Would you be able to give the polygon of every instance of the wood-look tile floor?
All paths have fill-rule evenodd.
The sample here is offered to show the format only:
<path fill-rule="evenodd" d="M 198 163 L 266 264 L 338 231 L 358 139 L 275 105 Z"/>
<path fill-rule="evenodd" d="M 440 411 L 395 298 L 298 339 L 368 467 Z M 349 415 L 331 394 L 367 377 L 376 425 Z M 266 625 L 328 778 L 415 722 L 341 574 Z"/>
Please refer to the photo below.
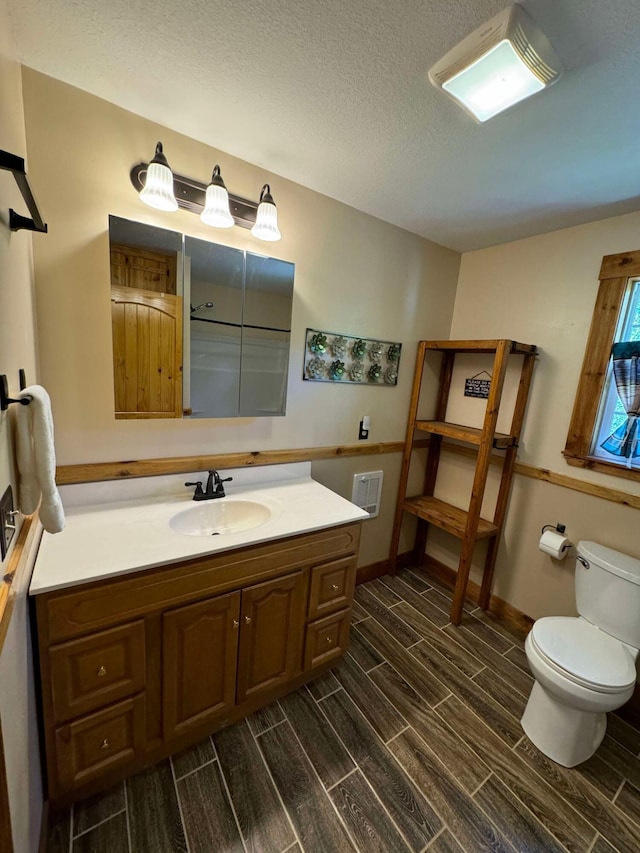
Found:
<path fill-rule="evenodd" d="M 424 574 L 406 571 L 394 578 L 385 577 L 357 587 L 350 650 L 343 662 L 330 673 L 236 725 L 104 793 L 79 804 L 50 827 L 48 853 L 223 853 L 305 851 L 432 851 L 438 853 L 569 851 L 589 853 L 637 853 L 640 847 L 640 732 L 615 715 L 609 715 L 608 735 L 594 758 L 570 771 L 550 762 L 527 740 L 518 724 L 532 684 L 521 642 L 469 604 L 461 627 L 449 625 L 450 593 Z"/>

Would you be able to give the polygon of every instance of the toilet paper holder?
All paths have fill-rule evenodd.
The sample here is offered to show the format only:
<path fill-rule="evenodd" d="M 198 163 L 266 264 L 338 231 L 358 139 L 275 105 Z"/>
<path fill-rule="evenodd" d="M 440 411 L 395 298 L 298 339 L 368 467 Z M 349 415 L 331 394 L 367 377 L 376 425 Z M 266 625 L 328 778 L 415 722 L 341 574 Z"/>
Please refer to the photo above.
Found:
<path fill-rule="evenodd" d="M 566 529 L 566 525 L 562 523 L 556 523 L 555 525 L 551 524 L 547 524 L 543 526 L 541 530 L 541 534 L 545 532 L 546 529 L 550 528 L 561 534 L 565 533 Z"/>
<path fill-rule="evenodd" d="M 573 544 L 565 535 L 566 525 L 559 522 L 555 524 L 547 524 L 542 527 L 540 541 L 538 546 L 539 550 L 558 560 L 562 560 L 566 557 L 573 545 Z"/>

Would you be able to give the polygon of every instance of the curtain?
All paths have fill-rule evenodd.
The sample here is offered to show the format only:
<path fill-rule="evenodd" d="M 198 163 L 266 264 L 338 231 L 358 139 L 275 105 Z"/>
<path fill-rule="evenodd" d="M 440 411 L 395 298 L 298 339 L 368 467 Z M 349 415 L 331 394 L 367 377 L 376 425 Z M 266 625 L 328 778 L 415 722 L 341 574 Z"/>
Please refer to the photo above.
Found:
<path fill-rule="evenodd" d="M 604 441 L 600 446 L 610 453 L 630 460 L 640 455 L 640 442 L 638 432 L 638 419 L 640 415 L 640 341 L 615 343 L 612 348 L 613 369 L 617 392 L 627 415 L 627 420 Z"/>

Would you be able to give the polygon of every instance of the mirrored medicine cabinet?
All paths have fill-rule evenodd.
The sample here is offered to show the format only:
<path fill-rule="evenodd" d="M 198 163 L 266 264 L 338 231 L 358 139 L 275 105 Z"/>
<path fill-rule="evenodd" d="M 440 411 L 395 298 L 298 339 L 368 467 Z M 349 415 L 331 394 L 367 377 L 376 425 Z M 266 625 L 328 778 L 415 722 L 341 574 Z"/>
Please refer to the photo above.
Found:
<path fill-rule="evenodd" d="M 295 264 L 263 256 L 110 215 L 109 222 L 115 418 L 217 418 L 285 415 Z"/>

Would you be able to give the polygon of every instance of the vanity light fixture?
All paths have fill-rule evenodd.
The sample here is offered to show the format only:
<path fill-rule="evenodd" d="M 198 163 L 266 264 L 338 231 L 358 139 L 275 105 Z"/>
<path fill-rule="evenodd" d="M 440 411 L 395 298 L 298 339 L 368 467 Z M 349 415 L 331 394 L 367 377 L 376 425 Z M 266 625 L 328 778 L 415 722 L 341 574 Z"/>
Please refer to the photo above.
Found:
<path fill-rule="evenodd" d="M 281 234 L 278 228 L 277 219 L 277 209 L 272 197 L 269 184 L 265 184 L 261 190 L 260 201 L 257 212 L 257 216 L 255 224 L 251 230 L 252 235 L 261 240 L 273 242 L 281 239 Z"/>
<path fill-rule="evenodd" d="M 229 195 L 220 173 L 220 169 L 219 165 L 215 165 L 212 175 L 211 181 L 207 187 L 206 192 L 205 207 L 200 216 L 202 222 L 213 227 L 224 228 L 232 227 L 235 224 L 229 208 Z"/>
<path fill-rule="evenodd" d="M 227 228 L 235 225 L 251 230 L 252 235 L 259 239 L 272 242 L 281 239 L 281 233 L 278 228 L 276 207 L 268 184 L 263 185 L 258 202 L 228 193 L 220 172 L 219 164 L 214 167 L 210 183 L 206 185 L 195 180 L 172 172 L 163 153 L 162 143 L 158 142 L 153 160 L 149 163 L 142 162 L 131 168 L 130 179 L 142 201 L 157 209 L 171 211 L 180 208 L 198 214 L 203 222 L 213 227 Z"/>
<path fill-rule="evenodd" d="M 174 180 L 173 175 L 163 151 L 162 142 L 157 142 L 154 157 L 147 167 L 145 184 L 139 194 L 140 199 L 146 204 L 161 211 L 171 212 L 179 209 L 174 192 Z"/>
<path fill-rule="evenodd" d="M 544 34 L 522 6 L 514 3 L 470 34 L 429 70 L 429 79 L 434 86 L 443 90 L 480 123 L 485 121 L 554 83 L 561 77 L 564 69 L 562 61 Z"/>

